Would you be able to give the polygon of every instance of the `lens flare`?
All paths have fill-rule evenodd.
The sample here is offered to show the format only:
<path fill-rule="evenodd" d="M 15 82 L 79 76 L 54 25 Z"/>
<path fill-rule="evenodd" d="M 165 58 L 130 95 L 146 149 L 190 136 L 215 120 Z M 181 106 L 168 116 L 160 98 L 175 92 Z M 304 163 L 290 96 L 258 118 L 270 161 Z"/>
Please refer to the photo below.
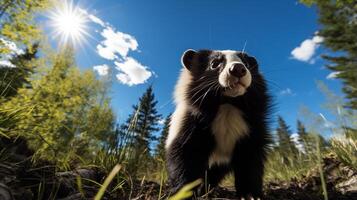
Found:
<path fill-rule="evenodd" d="M 74 4 L 72 0 L 63 0 L 55 2 L 59 4 L 54 7 L 54 8 L 49 14 L 49 19 L 51 20 L 50 25 L 54 29 L 53 34 L 55 38 L 59 38 L 61 44 L 65 45 L 70 43 L 73 45 L 79 44 L 84 41 L 85 37 L 89 35 L 87 31 L 87 27 L 88 17 L 86 11 L 80 8 Z"/>

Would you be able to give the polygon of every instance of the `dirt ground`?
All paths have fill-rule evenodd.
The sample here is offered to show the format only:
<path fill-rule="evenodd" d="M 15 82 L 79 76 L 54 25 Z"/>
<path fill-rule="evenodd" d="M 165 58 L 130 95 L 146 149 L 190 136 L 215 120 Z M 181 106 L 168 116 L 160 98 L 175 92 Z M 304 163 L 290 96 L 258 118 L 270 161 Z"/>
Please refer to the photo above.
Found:
<path fill-rule="evenodd" d="M 43 162 L 37 166 L 33 166 L 31 162 L 31 151 L 28 150 L 26 145 L 19 140 L 16 144 L 12 144 L 9 148 L 12 153 L 5 161 L 0 161 L 0 200 L 20 200 L 43 199 L 77 200 L 88 199 L 93 199 L 100 187 L 93 182 L 102 183 L 107 175 L 96 168 L 86 169 L 77 169 L 72 171 L 62 172 L 56 172 L 55 168 L 49 163 Z M 261 199 L 270 200 L 316 200 L 323 199 L 323 195 L 319 173 L 316 167 L 301 180 L 292 180 L 288 182 L 270 182 L 265 184 L 265 196 Z M 325 177 L 328 197 L 329 200 L 357 200 L 357 171 L 344 165 L 332 156 L 323 159 L 323 169 Z M 159 199 L 160 189 L 159 183 L 146 181 L 142 182 L 133 180 L 124 182 L 120 187 L 115 187 L 119 184 L 115 180 L 111 183 L 102 199 L 130 199 L 137 200 L 146 199 L 150 200 L 167 199 L 168 195 L 166 185 L 161 188 L 161 194 Z M 208 195 L 201 199 L 235 199 L 235 193 L 234 188 L 224 187 L 218 187 L 208 193 Z M 81 186 L 78 190 L 78 177 L 81 177 Z"/>

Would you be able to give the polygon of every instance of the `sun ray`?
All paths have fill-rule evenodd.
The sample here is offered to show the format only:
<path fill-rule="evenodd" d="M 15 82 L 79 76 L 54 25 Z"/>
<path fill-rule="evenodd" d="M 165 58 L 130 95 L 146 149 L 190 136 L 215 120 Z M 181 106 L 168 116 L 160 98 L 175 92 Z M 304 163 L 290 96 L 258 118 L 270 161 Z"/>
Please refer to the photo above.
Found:
<path fill-rule="evenodd" d="M 85 40 L 85 37 L 90 36 L 87 29 L 88 17 L 86 12 L 77 5 L 74 5 L 73 0 L 65 0 L 61 1 L 57 1 L 58 5 L 55 6 L 53 10 L 51 10 L 49 14 L 49 18 L 51 22 L 50 26 L 54 29 L 53 34 L 54 37 L 59 40 L 60 45 L 67 45 L 69 44 L 74 46 L 79 45 Z"/>

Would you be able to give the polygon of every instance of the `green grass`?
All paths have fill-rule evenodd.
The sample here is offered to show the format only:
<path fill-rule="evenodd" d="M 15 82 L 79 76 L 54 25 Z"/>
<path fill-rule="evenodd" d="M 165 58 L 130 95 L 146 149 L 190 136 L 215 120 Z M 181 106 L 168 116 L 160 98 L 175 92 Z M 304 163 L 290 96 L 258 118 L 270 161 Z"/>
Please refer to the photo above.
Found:
<path fill-rule="evenodd" d="M 185 199 L 191 197 L 192 197 L 193 193 L 192 189 L 198 186 L 202 183 L 202 180 L 200 179 L 197 180 L 188 184 L 184 186 L 175 194 L 168 199 L 171 200 L 180 200 Z"/>
<path fill-rule="evenodd" d="M 127 172 L 133 167 L 131 163 L 138 163 L 132 155 L 133 147 L 125 146 L 125 142 L 129 142 L 132 135 L 130 130 L 135 128 L 136 124 L 136 118 L 134 117 L 127 131 L 123 137 L 125 141 L 121 143 L 113 149 L 108 149 L 104 148 L 96 151 L 92 159 L 83 158 L 79 155 L 69 155 L 73 152 L 68 152 L 68 159 L 56 160 L 57 169 L 65 170 L 70 170 L 76 167 L 96 167 L 104 171 L 108 175 L 103 184 L 77 176 L 76 181 L 78 191 L 84 196 L 83 184 L 82 181 L 90 181 L 100 187 L 94 200 L 100 200 L 106 192 L 113 193 L 123 188 L 124 185 L 130 185 L 130 191 L 122 191 L 131 193 L 133 189 L 133 180 L 139 177 L 146 177 L 141 180 L 150 180 L 159 183 L 158 200 L 168 198 L 164 190 L 164 186 L 167 178 L 167 173 L 165 169 L 165 162 L 157 158 L 153 158 L 151 167 L 138 172 L 138 176 L 132 176 Z M 293 181 L 300 180 L 306 176 L 310 171 L 318 166 L 319 171 L 322 184 L 322 189 L 325 200 L 328 199 L 325 180 L 322 163 L 322 158 L 327 154 L 332 153 L 345 165 L 357 170 L 357 139 L 342 137 L 342 139 L 332 139 L 327 149 L 320 149 L 319 145 L 312 147 L 316 150 L 306 153 L 301 153 L 298 155 L 290 155 L 285 158 L 276 151 L 270 153 L 266 164 L 265 181 Z M 9 125 L 11 121 L 15 121 L 19 117 L 23 117 L 23 111 L 28 109 L 5 110 L 0 107 L 0 113 L 7 113 L 0 121 L 0 125 Z M 168 199 L 173 200 L 179 200 L 193 195 L 192 189 L 203 182 L 198 180 L 183 187 L 177 194 L 174 194 Z M 45 180 L 41 180 L 38 185 L 38 199 L 41 199 L 46 188 Z M 9 156 L 6 149 L 0 149 L 0 161 L 7 160 Z M 10 138 L 4 131 L 8 131 L 0 126 L 0 137 Z M 231 175 L 222 185 L 233 185 L 233 179 Z M 50 197 L 55 199 L 59 187 L 54 187 Z M 207 193 L 209 190 L 205 180 L 205 188 Z M 116 183 L 115 187 L 110 185 L 111 182 Z M 73 157 L 76 159 L 74 163 Z"/>
<path fill-rule="evenodd" d="M 279 152 L 274 151 L 269 154 L 268 159 L 266 165 L 265 177 L 265 181 L 288 181 L 294 179 L 299 180 L 305 176 L 310 170 L 316 166 L 316 161 L 317 155 L 303 155 L 301 154 L 295 157 L 292 155 L 286 158 L 279 154 Z"/>
<path fill-rule="evenodd" d="M 344 138 L 336 139 L 332 139 L 331 142 L 331 147 L 330 151 L 335 154 L 340 161 L 346 165 L 351 167 L 355 170 L 357 170 L 357 140 L 355 140 L 352 138 L 348 138 L 342 137 Z"/>
<path fill-rule="evenodd" d="M 120 165 L 116 165 L 105 180 L 103 184 L 100 188 L 94 199 L 95 200 L 100 200 L 103 196 L 106 190 L 110 183 L 118 172 L 120 171 L 121 167 Z"/>

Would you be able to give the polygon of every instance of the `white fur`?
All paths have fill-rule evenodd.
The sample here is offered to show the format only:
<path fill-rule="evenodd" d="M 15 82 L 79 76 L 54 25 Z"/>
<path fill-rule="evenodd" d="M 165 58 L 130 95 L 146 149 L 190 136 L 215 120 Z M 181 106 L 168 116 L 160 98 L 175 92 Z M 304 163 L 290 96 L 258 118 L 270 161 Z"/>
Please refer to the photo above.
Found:
<path fill-rule="evenodd" d="M 238 63 L 239 63 L 243 64 L 242 60 L 237 56 L 237 52 L 235 51 L 229 50 L 225 50 L 223 51 L 219 51 L 225 55 L 227 61 L 225 66 L 223 70 L 220 74 L 219 77 L 219 81 L 220 85 L 229 89 L 222 93 L 226 96 L 237 97 L 235 96 L 243 95 L 246 91 L 247 87 L 249 87 L 251 83 L 252 79 L 250 71 L 246 68 L 247 72 L 245 76 L 244 76 L 239 79 L 229 74 L 229 70 L 232 65 Z M 242 84 L 237 84 L 238 82 Z"/>
<path fill-rule="evenodd" d="M 168 149 L 178 134 L 180 133 L 185 114 L 189 112 L 194 115 L 200 114 L 199 113 L 199 111 L 187 103 L 187 95 L 186 93 L 188 89 L 188 84 L 191 83 L 193 77 L 192 76 L 189 71 L 185 68 L 183 68 L 175 88 L 174 97 L 176 105 L 176 108 L 171 118 L 170 125 L 169 133 L 167 139 L 166 138 L 165 148 Z"/>
<path fill-rule="evenodd" d="M 220 160 L 229 161 L 231 152 L 237 139 L 248 132 L 248 128 L 241 115 L 240 111 L 233 106 L 225 105 L 220 107 L 220 111 L 216 117 L 212 130 L 215 131 L 215 138 L 216 136 L 218 146 L 211 158 L 212 162 L 216 162 Z M 187 94 L 188 86 L 192 81 L 192 74 L 185 68 L 183 68 L 175 88 L 174 97 L 176 108 L 171 118 L 169 133 L 166 141 L 165 148 L 168 149 L 181 130 L 182 124 L 185 114 L 189 113 L 193 115 L 200 115 L 199 111 L 187 102 Z M 242 63 L 241 59 L 236 55 L 236 51 L 226 50 L 221 52 L 227 57 L 227 63 L 224 70 L 220 75 L 219 79 L 219 83 L 224 87 L 228 86 L 228 84 L 232 84 L 237 81 L 237 78 L 229 75 L 228 70 L 230 66 L 235 63 Z M 239 85 L 224 92 L 224 95 L 234 97 L 245 93 L 246 89 Z M 239 80 L 247 87 L 251 84 L 251 74 L 247 68 L 247 74 Z M 233 143 L 228 143 L 233 140 Z M 227 109 L 228 106 L 231 109 Z"/>
<path fill-rule="evenodd" d="M 216 147 L 209 159 L 209 166 L 215 163 L 225 163 L 230 162 L 233 151 L 236 143 L 239 139 L 248 135 L 249 133 L 249 128 L 247 124 L 242 116 L 242 112 L 235 107 L 229 104 L 224 104 L 219 107 L 218 112 L 212 124 L 212 132 L 214 135 L 216 142 Z"/>
<path fill-rule="evenodd" d="M 175 112 L 172 114 L 170 123 L 170 127 L 167 139 L 166 138 L 165 148 L 168 149 L 181 130 L 182 124 L 182 123 L 184 120 L 184 116 L 187 112 L 187 106 L 181 105 L 182 106 L 177 106 Z"/>

